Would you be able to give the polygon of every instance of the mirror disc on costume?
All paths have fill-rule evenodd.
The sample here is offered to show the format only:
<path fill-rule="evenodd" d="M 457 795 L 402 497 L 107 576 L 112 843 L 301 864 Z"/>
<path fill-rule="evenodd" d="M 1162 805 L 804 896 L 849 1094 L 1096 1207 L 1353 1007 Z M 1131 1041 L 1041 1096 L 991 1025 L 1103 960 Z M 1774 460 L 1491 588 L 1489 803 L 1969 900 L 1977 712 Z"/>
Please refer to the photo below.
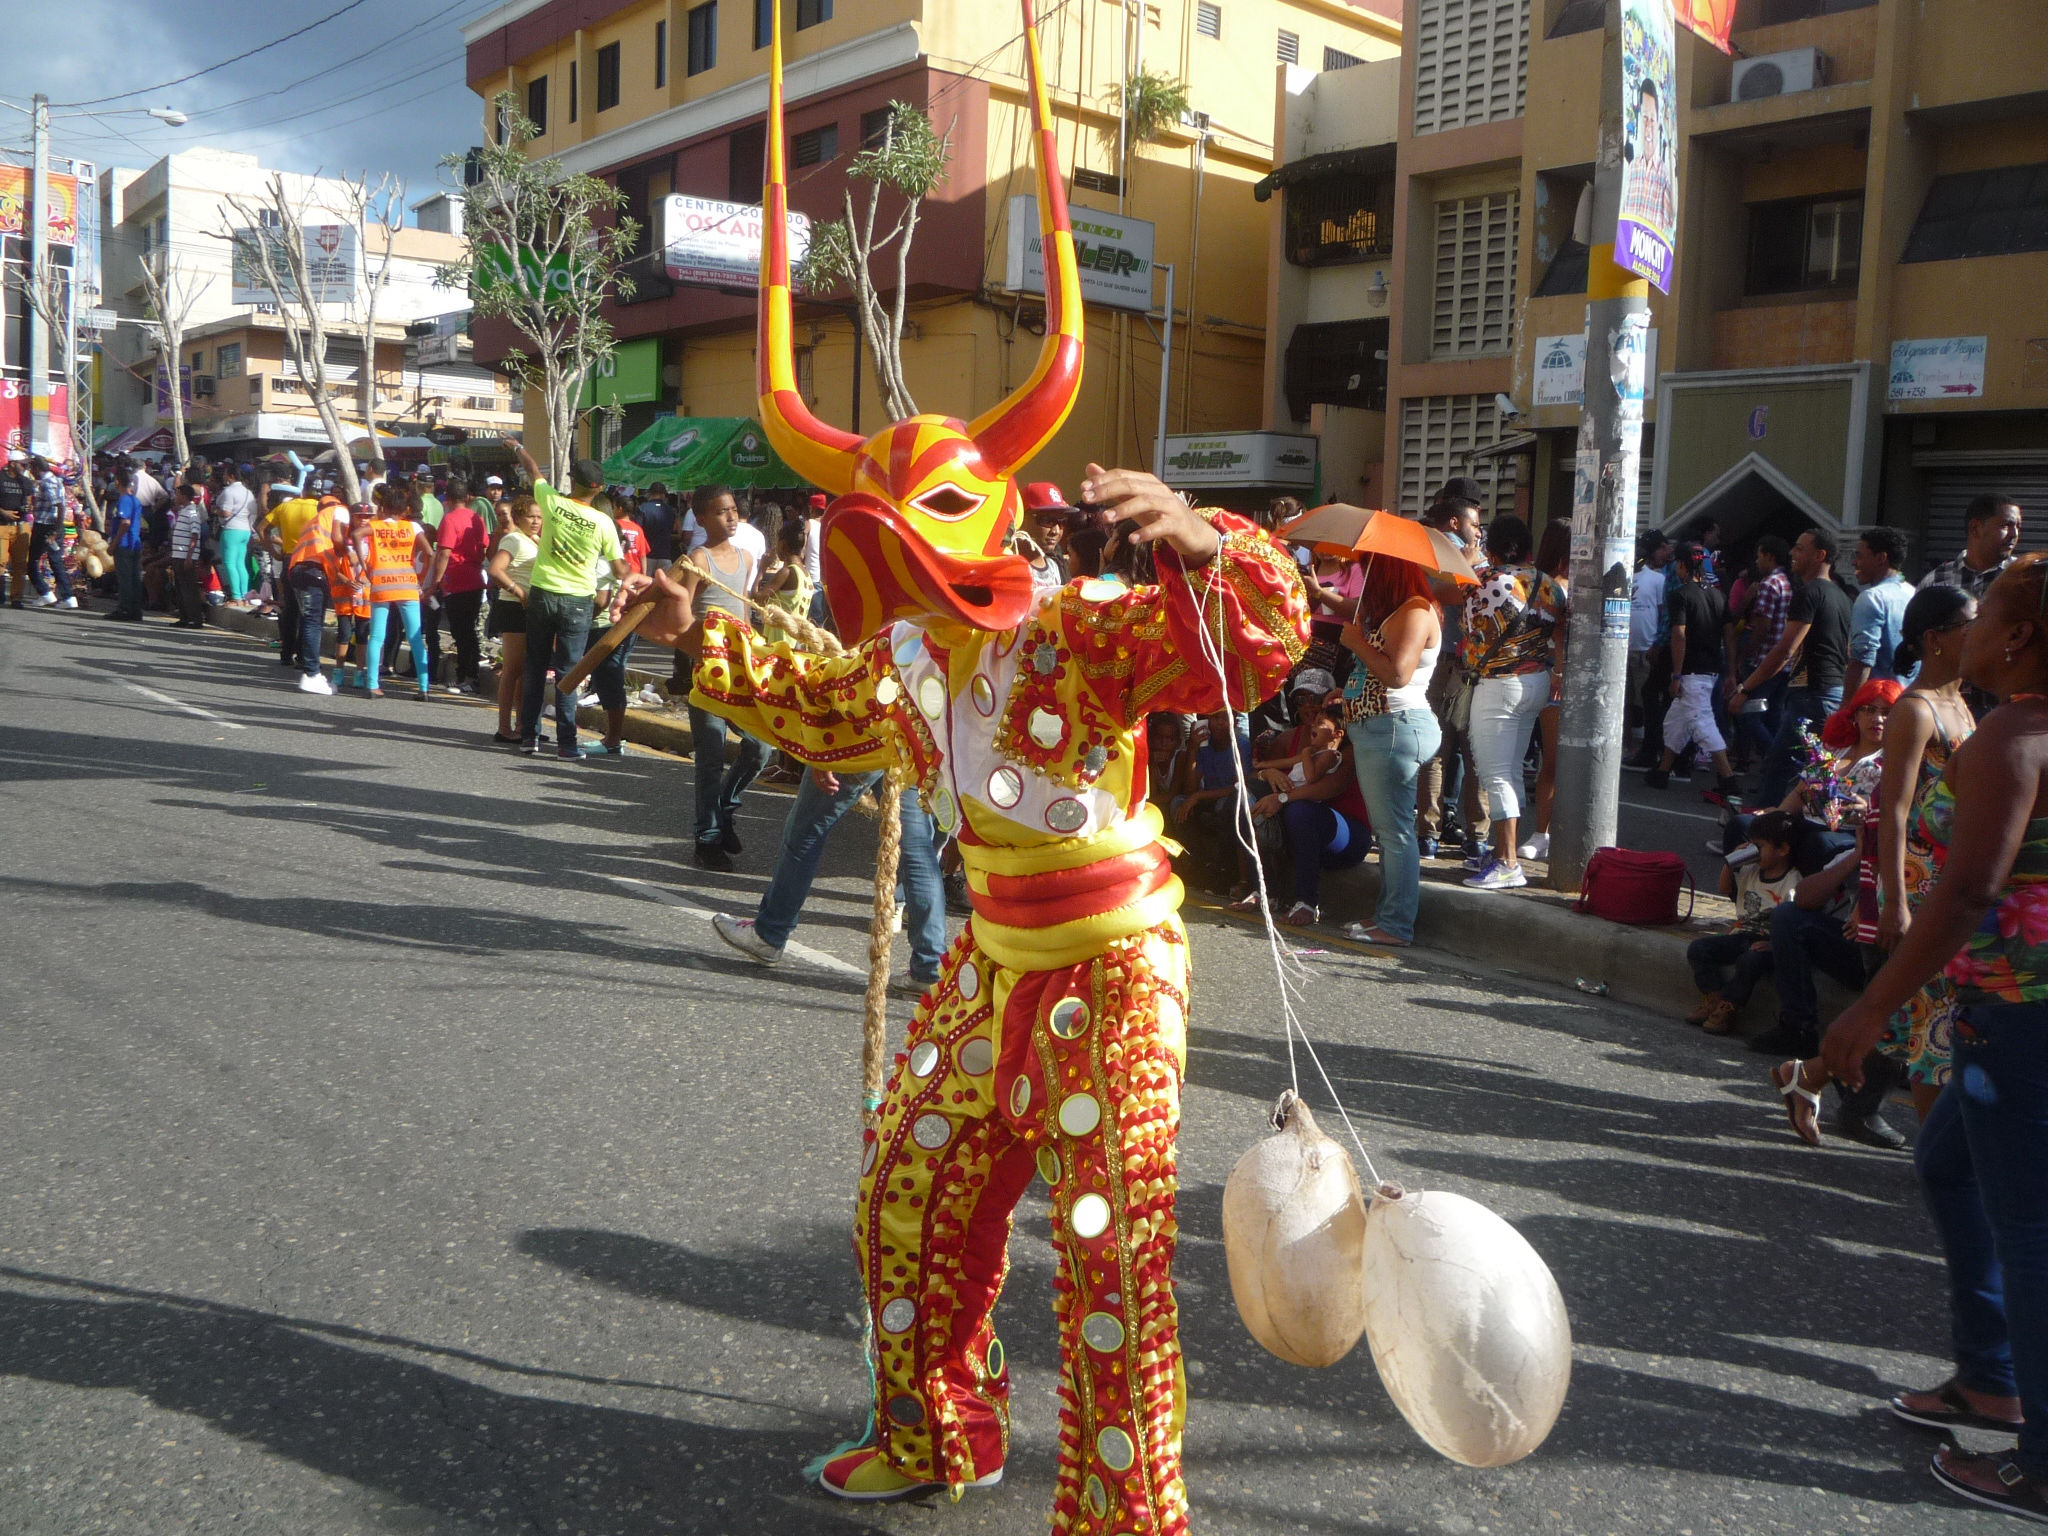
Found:
<path fill-rule="evenodd" d="M 992 1339 L 985 1358 L 987 1374 L 991 1377 L 1000 1377 L 1003 1373 L 1006 1362 L 1004 1347 L 999 1339 Z"/>
<path fill-rule="evenodd" d="M 1090 1023 L 1090 1011 L 1087 1004 L 1078 997 L 1067 997 L 1054 1004 L 1048 1016 L 1049 1027 L 1055 1036 L 1062 1039 L 1074 1039 L 1085 1033 Z"/>
<path fill-rule="evenodd" d="M 1130 1436 L 1121 1428 L 1110 1426 L 1101 1430 L 1097 1437 L 1097 1450 L 1102 1462 L 1116 1472 L 1128 1471 L 1135 1462 L 1135 1446 Z"/>
<path fill-rule="evenodd" d="M 930 1076 L 937 1066 L 941 1055 L 939 1047 L 931 1041 L 923 1041 L 912 1048 L 909 1060 L 910 1069 L 914 1075 L 921 1078 Z"/>
<path fill-rule="evenodd" d="M 944 682 L 935 675 L 925 677 L 918 686 L 917 696 L 920 709 L 931 719 L 937 720 L 944 711 L 947 700 L 947 691 Z"/>
<path fill-rule="evenodd" d="M 977 997 L 980 989 L 981 979 L 978 969 L 971 961 L 962 964 L 957 974 L 956 985 L 959 995 L 965 1000 L 971 1001 Z"/>
<path fill-rule="evenodd" d="M 942 786 L 933 793 L 931 799 L 931 812 L 934 821 L 941 831 L 951 835 L 958 825 L 957 804 L 951 791 Z"/>
<path fill-rule="evenodd" d="M 1072 1229 L 1082 1239 L 1094 1239 L 1107 1230 L 1111 1222 L 1111 1212 L 1108 1202 L 1099 1194 L 1090 1193 L 1082 1196 L 1074 1204 L 1068 1220 Z"/>
<path fill-rule="evenodd" d="M 896 665 L 900 668 L 910 666 L 924 650 L 924 638 L 921 632 L 915 628 L 908 628 L 895 642 L 892 653 Z"/>
<path fill-rule="evenodd" d="M 936 1150 L 945 1146 L 951 1135 L 951 1123 L 944 1115 L 928 1114 L 919 1117 L 914 1123 L 912 1133 L 914 1141 L 925 1150 Z"/>
<path fill-rule="evenodd" d="M 1098 1100 L 1091 1094 L 1079 1093 L 1068 1096 L 1062 1103 L 1058 1113 L 1060 1128 L 1068 1135 L 1078 1137 L 1088 1135 L 1097 1129 L 1101 1120 L 1101 1108 Z"/>
<path fill-rule="evenodd" d="M 1086 1502 L 1091 1515 L 1098 1520 L 1107 1517 L 1109 1505 L 1106 1488 L 1099 1476 L 1091 1473 L 1086 1480 L 1085 1489 Z"/>
<path fill-rule="evenodd" d="M 1031 1099 L 1031 1088 L 1028 1078 L 1020 1075 L 1014 1082 L 1010 1098 L 1010 1103 L 1013 1114 L 1021 1116 L 1028 1110 Z"/>
<path fill-rule="evenodd" d="M 1065 722 L 1060 715 L 1046 709 L 1039 708 L 1032 711 L 1027 722 L 1028 733 L 1033 741 L 1042 748 L 1050 749 L 1059 745 L 1065 734 Z"/>
<path fill-rule="evenodd" d="M 975 674 L 970 685 L 970 696 L 976 711 L 985 717 L 993 716 L 996 706 L 995 692 L 991 682 L 985 675 Z"/>
<path fill-rule="evenodd" d="M 877 681 L 874 691 L 875 699 L 878 705 L 886 707 L 894 704 L 901 694 L 901 688 L 894 676 L 885 676 Z"/>
<path fill-rule="evenodd" d="M 1014 808 L 1021 800 L 1024 786 L 1022 776 L 1014 767 L 1000 766 L 991 773 L 988 783 L 988 797 L 991 804 L 1002 809 Z"/>
<path fill-rule="evenodd" d="M 914 1426 L 922 1422 L 924 1415 L 923 1405 L 914 1396 L 900 1395 L 889 1400 L 888 1409 L 890 1418 L 899 1425 Z"/>
<path fill-rule="evenodd" d="M 1075 833 L 1088 823 L 1089 815 L 1086 806 L 1076 798 L 1069 797 L 1056 800 L 1048 807 L 1045 818 L 1047 824 L 1052 830 L 1062 833 Z"/>
<path fill-rule="evenodd" d="M 970 1076 L 981 1076 L 991 1071 L 994 1063 L 994 1052 L 991 1042 L 983 1038 L 975 1038 L 967 1041 L 959 1048 L 958 1061 L 961 1071 Z"/>
<path fill-rule="evenodd" d="M 884 1330 L 893 1333 L 899 1333 L 908 1329 L 915 1319 L 916 1311 L 915 1304 L 907 1297 L 898 1297 L 887 1304 L 882 1310 L 881 1323 Z"/>
<path fill-rule="evenodd" d="M 1097 1311 L 1087 1315 L 1081 1327 L 1082 1336 L 1089 1347 L 1099 1352 L 1110 1353 L 1122 1348 L 1125 1338 L 1125 1331 L 1120 1319 L 1107 1312 Z"/>
<path fill-rule="evenodd" d="M 878 1156 L 878 1141 L 870 1139 L 866 1143 L 863 1155 L 861 1172 L 864 1175 L 872 1171 Z"/>
<path fill-rule="evenodd" d="M 1041 1146 L 1036 1154 L 1039 1173 L 1049 1186 L 1057 1186 L 1062 1176 L 1062 1166 L 1057 1152 L 1049 1146 Z"/>
<path fill-rule="evenodd" d="M 1058 662 L 1057 648 L 1049 642 L 1042 642 L 1035 648 L 1032 658 L 1033 667 L 1040 675 L 1049 675 L 1056 669 Z"/>
<path fill-rule="evenodd" d="M 1098 745 L 1089 748 L 1084 757 L 1083 767 L 1086 772 L 1092 775 L 1098 775 L 1107 767 L 1108 755 L 1106 748 Z"/>

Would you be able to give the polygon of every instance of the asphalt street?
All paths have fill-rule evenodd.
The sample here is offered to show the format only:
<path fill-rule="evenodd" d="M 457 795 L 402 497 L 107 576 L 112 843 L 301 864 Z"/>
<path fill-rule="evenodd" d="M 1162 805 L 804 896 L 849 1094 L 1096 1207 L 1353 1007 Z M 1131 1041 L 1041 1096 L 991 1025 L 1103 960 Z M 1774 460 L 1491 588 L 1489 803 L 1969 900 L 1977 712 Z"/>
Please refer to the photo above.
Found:
<path fill-rule="evenodd" d="M 849 1509 L 805 1486 L 801 1464 L 859 1428 L 865 1387 L 848 1229 L 858 1144 L 858 1032 L 873 824 L 848 820 L 800 935 L 817 956 L 765 972 L 719 945 L 702 913 L 749 910 L 765 882 L 786 800 L 751 796 L 738 875 L 713 877 L 688 863 L 689 766 L 648 753 L 573 767 L 506 756 L 476 705 L 301 697 L 264 648 L 238 637 L 0 609 L 0 924 L 9 958 L 0 992 L 0 1534 L 167 1533 L 1041 1533 L 1055 1431 L 1046 1203 L 1025 1198 L 1000 1320 L 1016 1381 L 1016 1430 L 1006 1482 L 963 1500 Z M 1514 1221 L 1555 1269 L 1576 1330 L 1573 1390 L 1551 1441 L 1518 1466 L 1479 1473 L 1436 1458 L 1398 1418 L 1364 1350 L 1311 1372 L 1265 1356 L 1235 1316 L 1220 1241 L 1220 1187 L 1289 1077 L 1264 937 L 1235 919 L 1191 909 L 1196 985 L 1182 1151 L 1180 1292 L 1192 1390 L 1186 1456 L 1197 1531 L 1242 1533 L 1992 1532 L 2006 1520 L 1953 1502 L 1925 1472 L 1933 1441 L 1882 1412 L 1888 1391 L 1945 1377 L 1941 1268 L 1903 1156 L 1793 1142 L 1754 1056 L 1663 1020 L 1434 963 L 1316 946 L 1305 1017 L 1385 1176 L 1475 1196 Z"/>

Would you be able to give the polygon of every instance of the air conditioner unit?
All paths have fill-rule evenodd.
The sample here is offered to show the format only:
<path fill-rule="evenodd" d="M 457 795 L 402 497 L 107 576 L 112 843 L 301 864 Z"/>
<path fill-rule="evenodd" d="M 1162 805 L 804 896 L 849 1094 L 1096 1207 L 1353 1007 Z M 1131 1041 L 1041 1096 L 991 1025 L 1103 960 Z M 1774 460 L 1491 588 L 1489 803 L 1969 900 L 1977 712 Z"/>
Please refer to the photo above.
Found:
<path fill-rule="evenodd" d="M 1818 48 L 1807 47 L 1739 60 L 1734 63 L 1731 101 L 1756 100 L 1818 88 L 1826 83 L 1827 57 Z"/>
<path fill-rule="evenodd" d="M 192 377 L 192 387 L 194 398 L 210 398 L 216 395 L 216 376 L 195 373 Z"/>

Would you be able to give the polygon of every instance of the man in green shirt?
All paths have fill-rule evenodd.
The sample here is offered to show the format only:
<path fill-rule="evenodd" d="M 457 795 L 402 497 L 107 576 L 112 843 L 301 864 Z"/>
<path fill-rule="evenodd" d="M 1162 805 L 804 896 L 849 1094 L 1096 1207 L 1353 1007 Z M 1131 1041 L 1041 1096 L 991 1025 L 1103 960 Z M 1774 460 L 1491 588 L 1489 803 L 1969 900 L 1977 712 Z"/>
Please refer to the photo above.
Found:
<path fill-rule="evenodd" d="M 437 530 L 444 515 L 444 504 L 435 493 L 433 476 L 430 470 L 423 466 L 413 474 L 413 488 L 419 510 L 419 521 L 430 529 Z"/>
<path fill-rule="evenodd" d="M 572 494 L 565 497 L 541 478 L 539 467 L 523 444 L 514 444 L 520 462 L 534 482 L 534 496 L 543 520 L 525 605 L 527 645 L 519 717 L 520 750 L 527 755 L 540 756 L 539 720 L 548 671 L 552 665 L 558 677 L 565 675 L 583 658 L 593 618 L 596 583 L 594 562 L 602 558 L 610 564 L 615 592 L 622 590 L 627 570 L 613 520 L 587 504 L 603 487 L 603 470 L 594 460 L 578 459 L 571 466 Z M 558 691 L 555 704 L 558 757 L 574 761 L 582 756 L 576 740 L 576 698 Z"/>

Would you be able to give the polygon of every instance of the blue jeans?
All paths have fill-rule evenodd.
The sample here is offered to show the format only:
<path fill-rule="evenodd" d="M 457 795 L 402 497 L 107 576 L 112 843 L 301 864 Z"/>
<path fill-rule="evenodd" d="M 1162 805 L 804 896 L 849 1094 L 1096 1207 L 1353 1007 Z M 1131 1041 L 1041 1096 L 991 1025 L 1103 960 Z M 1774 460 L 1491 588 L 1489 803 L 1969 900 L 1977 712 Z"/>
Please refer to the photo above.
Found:
<path fill-rule="evenodd" d="M 594 604 L 591 596 L 576 596 L 531 587 L 525 604 L 526 642 L 518 731 L 523 744 L 537 741 L 547 675 L 551 665 L 560 677 L 575 667 L 586 651 Z M 575 696 L 564 697 L 558 689 L 555 704 L 558 753 L 573 756 L 576 747 Z"/>
<path fill-rule="evenodd" d="M 396 609 L 415 662 L 417 685 L 422 693 L 427 692 L 428 678 L 425 644 L 421 629 L 420 606 L 417 599 L 372 604 L 368 662 L 368 688 L 373 691 L 379 689 L 380 667 L 390 614 Z"/>
<path fill-rule="evenodd" d="M 696 840 L 700 845 L 719 843 L 731 828 L 741 797 L 768 761 L 769 747 L 721 718 L 692 705 L 689 710 L 695 766 Z M 729 766 L 726 761 L 726 732 L 735 731 L 740 737 L 740 752 Z M 529 641 L 531 645 L 531 620 L 529 607 Z"/>
<path fill-rule="evenodd" d="M 1390 936 L 1412 941 L 1419 902 L 1420 858 L 1415 829 L 1418 779 L 1422 765 L 1437 754 L 1442 738 L 1441 728 L 1429 709 L 1412 709 L 1365 718 L 1349 725 L 1358 779 L 1380 851 L 1381 889 L 1375 924 Z"/>
<path fill-rule="evenodd" d="M 280 584 L 280 593 L 291 592 L 298 622 L 296 658 L 304 675 L 315 676 L 320 673 L 322 664 L 323 629 L 329 590 L 324 582 L 298 586 L 287 581 Z"/>
<path fill-rule="evenodd" d="M 1947 1258 L 1953 1351 L 1960 1383 L 1982 1393 L 2020 1396 L 2026 1422 L 2018 1436 L 2017 1463 L 2032 1478 L 2048 1477 L 2048 1184 L 2040 1175 L 2048 1163 L 2048 1003 L 1968 1006 L 1956 1025 L 1952 1077 L 1920 1130 L 1915 1150 L 1916 1173 Z"/>
<path fill-rule="evenodd" d="M 1293 900 L 1313 906 L 1319 905 L 1320 874 L 1324 871 L 1353 867 L 1362 862 L 1371 845 L 1371 831 L 1365 823 L 1340 812 L 1326 802 L 1290 801 L 1282 809 L 1280 820 L 1294 872 Z"/>
<path fill-rule="evenodd" d="M 1797 775 L 1798 765 L 1793 757 L 1798 745 L 1798 725 L 1803 721 L 1810 725 L 1816 737 L 1822 724 L 1842 703 L 1842 690 L 1839 685 L 1831 688 L 1787 687 L 1777 729 L 1763 762 L 1756 801 L 1757 810 L 1775 808 L 1790 790 Z"/>
<path fill-rule="evenodd" d="M 1760 763 L 1767 754 L 1781 723 L 1787 679 L 1781 674 L 1762 687 L 1755 697 L 1765 705 L 1761 711 L 1736 716 L 1734 722 L 1734 741 L 1745 749 L 1751 759 Z"/>
<path fill-rule="evenodd" d="M 28 534 L 27 570 L 39 596 L 46 595 L 50 589 L 44 583 L 38 563 L 46 556 L 52 582 L 59 597 L 67 600 L 75 596 L 63 552 L 63 532 L 60 524 L 35 523 Z M 12 594 L 18 598 L 23 594 Z"/>
<path fill-rule="evenodd" d="M 1863 959 L 1858 945 L 1845 934 L 1843 917 L 1823 910 L 1802 908 L 1787 899 L 1772 910 L 1769 921 L 1770 957 L 1781 1005 L 1780 1025 L 1809 1030 L 1817 1028 L 1818 1007 L 1814 979 L 1815 969 L 1852 989 L 1861 989 L 1865 979 Z"/>
<path fill-rule="evenodd" d="M 130 547 L 116 546 L 113 552 L 119 598 L 116 611 L 124 617 L 140 618 L 144 610 L 145 592 L 142 575 L 143 552 L 140 546 Z"/>
<path fill-rule="evenodd" d="M 837 794 L 826 794 L 806 769 L 784 828 L 781 849 L 772 880 L 757 909 L 755 930 L 765 942 L 781 948 L 796 928 L 831 830 L 864 792 L 882 783 L 881 773 L 840 774 Z M 946 945 L 944 893 L 931 822 L 913 790 L 902 792 L 902 833 L 897 885 L 906 906 L 906 928 L 910 942 L 911 976 L 925 984 L 937 979 Z"/>

